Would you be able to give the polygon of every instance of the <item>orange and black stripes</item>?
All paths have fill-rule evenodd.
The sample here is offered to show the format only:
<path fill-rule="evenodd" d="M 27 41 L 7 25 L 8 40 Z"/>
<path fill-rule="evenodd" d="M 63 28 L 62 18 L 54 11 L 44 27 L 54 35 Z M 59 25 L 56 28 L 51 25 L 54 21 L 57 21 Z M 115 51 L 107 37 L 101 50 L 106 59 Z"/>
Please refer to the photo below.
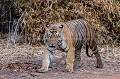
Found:
<path fill-rule="evenodd" d="M 94 54 L 98 52 L 97 46 L 96 43 L 96 39 L 94 34 L 94 30 L 93 32 L 91 25 L 86 21 L 81 19 L 76 19 L 78 20 L 72 20 L 64 23 L 70 28 L 71 32 L 73 32 L 72 35 L 73 33 L 74 45 L 76 50 L 80 48 L 80 47 L 84 42 L 86 45 L 86 52 L 88 57 L 90 57 Z M 91 55 L 88 54 L 88 47 L 90 47 L 93 52 L 93 54 Z"/>
<path fill-rule="evenodd" d="M 72 35 L 72 39 L 73 39 L 73 47 L 75 47 L 75 50 L 81 50 L 81 47 L 83 45 L 84 42 L 86 44 L 86 53 L 88 57 L 91 57 L 94 54 L 98 53 L 97 45 L 96 45 L 96 38 L 95 38 L 95 33 L 94 33 L 94 30 L 93 31 L 91 25 L 86 20 L 83 20 L 83 19 L 72 20 L 64 23 L 61 23 L 61 25 L 60 25 L 60 23 L 59 24 L 60 26 L 63 24 L 63 25 L 67 26 L 71 32 Z M 50 37 L 47 37 L 47 40 L 49 38 L 49 43 L 53 43 L 53 44 L 55 43 L 55 40 L 57 41 L 58 40 L 58 43 L 55 44 L 55 45 L 58 44 L 60 47 L 65 50 L 68 51 L 68 45 L 66 43 L 65 40 L 63 41 L 62 37 L 59 37 L 59 39 L 61 39 L 61 40 L 58 40 L 58 38 L 56 39 L 56 37 L 55 36 L 53 36 L 54 34 L 56 35 L 56 33 L 48 33 L 48 34 L 53 34 L 53 35 L 51 35 Z M 88 53 L 88 48 L 90 48 L 93 51 L 93 54 L 92 55 L 89 55 L 89 53 Z M 55 26 L 58 26 L 57 24 L 53 24 L 53 27 L 50 28 L 55 29 L 56 27 Z M 50 47 L 51 45 L 49 45 Z M 55 40 L 52 39 L 55 39 Z M 51 38 L 53 38 L 51 39 Z M 64 26 L 63 26 L 64 27 Z M 62 36 L 62 35 L 61 35 Z M 52 36 L 53 36 L 53 37 Z"/>
<path fill-rule="evenodd" d="M 101 58 L 99 53 L 98 50 L 96 42 L 96 39 L 94 31 L 89 23 L 85 20 L 81 19 L 76 19 L 78 20 L 72 20 L 67 22 L 61 23 L 51 24 L 47 24 L 45 28 L 46 32 L 45 30 L 45 34 L 43 39 L 44 39 L 45 46 L 46 44 L 46 49 L 43 56 L 44 56 L 42 62 L 42 66 L 40 70 L 38 71 L 40 72 L 44 72 L 48 71 L 49 65 L 52 59 L 52 56 L 55 51 L 58 47 L 62 49 L 67 53 L 66 64 L 66 71 L 73 72 L 73 68 L 74 62 L 79 64 L 79 62 L 81 58 L 81 52 L 80 52 L 83 45 L 84 43 L 86 46 L 86 53 L 88 57 L 90 57 L 94 54 L 96 58 L 97 63 L 96 67 L 98 68 L 102 68 L 103 66 Z M 89 48 L 94 52 L 90 55 L 88 52 L 88 48 Z"/>

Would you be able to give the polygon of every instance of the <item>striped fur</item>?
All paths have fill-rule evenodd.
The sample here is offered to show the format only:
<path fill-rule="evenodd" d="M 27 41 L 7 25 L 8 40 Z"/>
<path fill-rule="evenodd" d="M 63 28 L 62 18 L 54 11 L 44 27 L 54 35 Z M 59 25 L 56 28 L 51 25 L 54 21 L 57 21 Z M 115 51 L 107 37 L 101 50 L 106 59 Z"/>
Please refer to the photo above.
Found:
<path fill-rule="evenodd" d="M 79 64 L 81 58 L 80 55 L 81 53 L 80 52 L 83 44 L 86 44 L 86 53 L 88 57 L 90 57 L 94 54 L 96 58 L 97 62 L 97 66 L 95 66 L 99 68 L 103 67 L 103 66 L 100 55 L 98 51 L 97 45 L 96 42 L 96 37 L 94 31 L 91 26 L 88 22 L 82 19 L 76 19 L 78 20 L 73 20 L 63 23 L 51 24 L 47 24 L 46 27 L 46 31 L 44 36 L 44 40 L 46 47 L 46 51 L 44 53 L 43 59 L 42 68 L 37 71 L 41 72 L 45 72 L 48 71 L 49 64 L 52 59 L 52 55 L 57 48 L 59 47 L 65 51 L 66 53 L 67 51 L 67 57 L 66 61 L 67 65 L 65 71 L 72 72 L 73 72 L 73 65 L 75 60 L 76 65 Z M 93 52 L 93 54 L 91 55 L 89 55 L 88 50 L 89 47 Z"/>

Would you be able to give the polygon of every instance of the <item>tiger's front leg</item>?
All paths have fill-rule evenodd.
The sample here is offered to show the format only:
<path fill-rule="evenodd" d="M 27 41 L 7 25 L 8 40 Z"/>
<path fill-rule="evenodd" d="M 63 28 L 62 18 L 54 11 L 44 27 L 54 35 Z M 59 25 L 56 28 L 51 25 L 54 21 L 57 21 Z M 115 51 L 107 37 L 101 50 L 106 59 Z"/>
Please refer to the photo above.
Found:
<path fill-rule="evenodd" d="M 48 71 L 49 65 L 52 59 L 52 55 L 53 56 L 51 52 L 50 51 L 46 49 L 46 51 L 44 51 L 42 61 L 42 67 L 38 70 L 36 71 L 42 73 L 43 73 Z"/>
<path fill-rule="evenodd" d="M 64 72 L 68 72 L 72 73 L 73 71 L 74 57 L 75 48 L 73 46 L 71 41 L 68 42 L 68 45 L 63 39 L 59 44 L 60 47 L 66 52 L 67 52 L 66 64 L 66 68 L 65 68 Z"/>
<path fill-rule="evenodd" d="M 66 65 L 67 63 L 65 71 L 72 73 L 73 72 L 74 60 L 74 48 L 70 48 L 67 54 Z"/>

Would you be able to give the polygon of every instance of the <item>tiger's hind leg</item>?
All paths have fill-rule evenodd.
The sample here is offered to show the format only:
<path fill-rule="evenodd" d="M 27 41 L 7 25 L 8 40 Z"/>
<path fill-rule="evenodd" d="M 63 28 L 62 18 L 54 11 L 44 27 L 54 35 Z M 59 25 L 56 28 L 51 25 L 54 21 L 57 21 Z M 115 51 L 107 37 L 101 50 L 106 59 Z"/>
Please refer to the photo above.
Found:
<path fill-rule="evenodd" d="M 74 64 L 75 68 L 79 68 L 80 66 L 81 57 L 80 50 L 75 50 L 75 59 Z"/>
<path fill-rule="evenodd" d="M 76 68 L 80 67 L 81 55 L 81 51 L 82 45 L 78 48 L 80 49 L 75 49 L 75 62 L 74 60 L 75 66 Z"/>
<path fill-rule="evenodd" d="M 102 68 L 103 66 L 103 65 L 100 54 L 98 50 L 97 44 L 94 42 L 90 45 L 90 48 L 95 56 L 96 58 L 97 63 L 96 68 Z"/>

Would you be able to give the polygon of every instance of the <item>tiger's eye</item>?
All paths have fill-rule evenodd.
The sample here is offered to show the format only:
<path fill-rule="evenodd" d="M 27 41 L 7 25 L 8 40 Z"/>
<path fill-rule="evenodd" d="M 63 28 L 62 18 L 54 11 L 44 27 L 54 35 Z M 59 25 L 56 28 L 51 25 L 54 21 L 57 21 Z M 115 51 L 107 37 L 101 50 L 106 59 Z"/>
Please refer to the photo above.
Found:
<path fill-rule="evenodd" d="M 56 33 L 57 33 L 57 31 L 53 31 Z"/>
<path fill-rule="evenodd" d="M 52 31 L 49 32 L 52 33 Z"/>
<path fill-rule="evenodd" d="M 60 37 L 60 34 L 58 34 L 58 37 Z"/>
<path fill-rule="evenodd" d="M 55 36 L 60 37 L 60 34 L 58 33 L 55 34 L 57 35 Z"/>

